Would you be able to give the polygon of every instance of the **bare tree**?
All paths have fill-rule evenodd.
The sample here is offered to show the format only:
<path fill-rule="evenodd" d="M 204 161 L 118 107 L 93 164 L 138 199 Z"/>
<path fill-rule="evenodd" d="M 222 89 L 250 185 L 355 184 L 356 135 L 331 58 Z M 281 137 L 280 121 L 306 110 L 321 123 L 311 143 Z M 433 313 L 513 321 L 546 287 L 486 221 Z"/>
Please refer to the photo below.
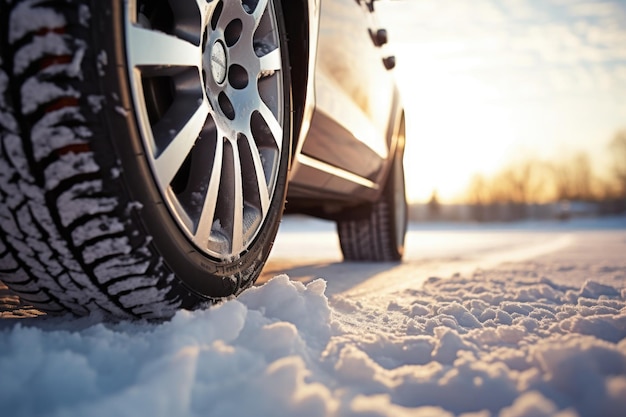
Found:
<path fill-rule="evenodd" d="M 574 194 L 577 199 L 582 200 L 594 200 L 595 198 L 594 187 L 595 175 L 594 175 L 588 155 L 584 153 L 580 153 L 571 160 L 574 167 L 573 171 L 574 183 Z"/>
<path fill-rule="evenodd" d="M 541 161 L 529 158 L 512 165 L 500 172 L 494 180 L 494 188 L 498 201 L 519 204 L 526 204 L 540 201 L 545 199 L 546 190 L 548 189 L 550 178 L 546 173 L 544 165 Z"/>
<path fill-rule="evenodd" d="M 489 203 L 489 193 L 487 181 L 482 174 L 475 174 L 472 179 L 468 188 L 467 195 L 468 202 L 472 204 L 481 205 Z"/>
<path fill-rule="evenodd" d="M 560 162 L 551 164 L 552 179 L 555 193 L 554 197 L 558 200 L 594 200 L 597 195 L 595 188 L 599 186 L 598 181 L 595 177 L 588 155 L 581 152 L 573 157 Z"/>
<path fill-rule="evenodd" d="M 441 213 L 441 205 L 439 201 L 437 190 L 435 189 L 432 193 L 430 199 L 427 204 L 428 209 L 428 213 L 430 220 L 435 220 L 439 218 Z"/>
<path fill-rule="evenodd" d="M 472 216 L 473 219 L 480 222 L 488 220 L 486 214 L 485 206 L 490 203 L 489 191 L 487 182 L 484 176 L 480 174 L 477 174 L 473 176 L 467 191 L 467 201 L 471 204 Z"/>
<path fill-rule="evenodd" d="M 610 148 L 613 159 L 613 168 L 614 178 L 617 184 L 621 198 L 626 198 L 626 129 L 622 129 L 615 134 L 610 144 Z"/>
<path fill-rule="evenodd" d="M 554 197 L 558 200 L 572 200 L 574 196 L 574 189 L 571 171 L 571 165 L 563 161 L 550 164 L 551 168 L 554 188 Z"/>

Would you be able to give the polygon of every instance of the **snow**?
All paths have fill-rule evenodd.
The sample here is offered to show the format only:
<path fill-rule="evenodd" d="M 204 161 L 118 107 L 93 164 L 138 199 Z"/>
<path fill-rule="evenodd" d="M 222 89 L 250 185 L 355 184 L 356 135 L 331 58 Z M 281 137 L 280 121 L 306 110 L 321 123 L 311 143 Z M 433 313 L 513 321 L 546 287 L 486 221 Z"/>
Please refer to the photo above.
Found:
<path fill-rule="evenodd" d="M 9 30 L 9 42 L 13 43 L 23 37 L 30 32 L 36 32 L 42 28 L 61 28 L 65 26 L 66 22 L 62 15 L 46 8 L 37 10 L 37 13 L 33 13 L 33 2 L 20 2 L 12 12 L 11 17 L 12 21 Z"/>
<path fill-rule="evenodd" d="M 61 56 L 68 55 L 72 52 L 68 47 L 63 37 L 58 34 L 53 33 L 49 33 L 43 36 L 34 37 L 32 42 L 19 49 L 16 53 L 14 59 L 14 65 L 13 70 L 16 74 L 21 75 L 27 70 L 29 66 L 34 64 L 44 53 L 53 56 Z"/>
<path fill-rule="evenodd" d="M 600 230 L 590 231 L 563 231 L 570 236 L 567 247 L 507 263 L 505 254 L 492 268 L 476 268 L 473 261 L 455 261 L 438 255 L 442 249 L 434 248 L 426 259 L 410 252 L 405 264 L 389 264 L 372 272 L 373 264 L 332 264 L 314 263 L 320 272 L 340 271 L 336 276 L 298 281 L 298 268 L 286 268 L 292 276 L 278 275 L 243 293 L 240 297 L 203 311 L 182 311 L 166 322 L 97 323 L 97 318 L 13 318 L 20 308 L 2 308 L 0 324 L 0 401 L 4 414 L 14 416 L 403 416 L 623 416 L 626 405 L 626 236 L 625 230 Z M 510 255 L 519 251 L 515 244 L 535 246 L 539 233 L 484 232 L 483 240 L 462 255 L 461 246 L 451 245 L 456 257 L 467 256 L 481 265 L 501 239 L 509 242 Z M 296 235 L 314 247 L 329 242 L 325 224 L 317 228 L 286 221 L 276 246 L 288 243 L 290 252 Z M 462 272 L 448 274 L 428 263 L 434 258 Z M 466 241 L 475 231 L 453 234 L 448 231 L 433 232 Z M 349 284 L 336 284 L 348 270 L 356 271 Z M 560 240 L 561 230 L 540 237 L 544 240 Z M 0 298 L 6 305 L 16 301 L 0 289 Z"/>

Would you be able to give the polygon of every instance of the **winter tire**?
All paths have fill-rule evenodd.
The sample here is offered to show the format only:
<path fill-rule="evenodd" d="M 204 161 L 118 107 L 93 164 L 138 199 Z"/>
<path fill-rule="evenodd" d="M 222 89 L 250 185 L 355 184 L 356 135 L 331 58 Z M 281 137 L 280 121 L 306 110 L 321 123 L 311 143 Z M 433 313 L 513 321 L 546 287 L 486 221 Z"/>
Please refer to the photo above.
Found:
<path fill-rule="evenodd" d="M 399 132 L 400 138 L 398 147 L 395 152 L 390 172 L 382 194 L 379 200 L 372 204 L 368 204 L 351 211 L 348 217 L 337 220 L 337 229 L 342 253 L 345 260 L 350 261 L 361 261 L 390 262 L 399 261 L 403 258 L 405 237 L 407 228 L 407 206 L 405 188 L 403 160 L 404 152 L 404 119 L 402 118 Z"/>
<path fill-rule="evenodd" d="M 178 308 L 196 308 L 217 299 L 237 294 L 254 282 L 269 254 L 283 210 L 291 140 L 289 67 L 281 2 L 273 0 L 136 0 L 122 1 L 82 0 L 0 0 L 0 279 L 24 300 L 49 313 L 99 314 L 117 317 L 170 317 Z"/>

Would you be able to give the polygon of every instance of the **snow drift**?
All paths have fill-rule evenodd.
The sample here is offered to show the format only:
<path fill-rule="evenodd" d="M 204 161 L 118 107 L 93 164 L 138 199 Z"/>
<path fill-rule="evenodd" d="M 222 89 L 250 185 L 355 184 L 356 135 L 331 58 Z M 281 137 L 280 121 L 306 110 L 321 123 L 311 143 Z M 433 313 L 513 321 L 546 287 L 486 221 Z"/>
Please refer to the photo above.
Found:
<path fill-rule="evenodd" d="M 522 268 L 477 273 L 470 277 L 432 278 L 420 289 L 403 290 L 383 311 L 370 308 L 353 299 L 335 296 L 329 301 L 325 294 L 325 281 L 317 280 L 305 285 L 282 275 L 244 293 L 241 297 L 205 311 L 179 312 L 170 322 L 158 323 L 91 324 L 88 320 L 27 319 L 16 325 L 4 323 L 0 335 L 0 402 L 5 415 L 20 416 L 400 416 L 494 415 L 507 416 L 620 416 L 626 408 L 626 290 L 589 280 L 580 288 L 561 285 Z"/>

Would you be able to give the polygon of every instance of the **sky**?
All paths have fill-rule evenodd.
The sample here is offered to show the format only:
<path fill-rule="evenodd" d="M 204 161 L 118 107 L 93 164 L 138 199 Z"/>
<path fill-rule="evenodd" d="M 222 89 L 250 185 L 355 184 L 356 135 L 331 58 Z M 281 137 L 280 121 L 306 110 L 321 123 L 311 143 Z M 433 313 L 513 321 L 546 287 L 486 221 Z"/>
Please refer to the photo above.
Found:
<path fill-rule="evenodd" d="M 626 127 L 626 0 L 600 1 L 578 0 L 390 0 L 377 2 L 382 25 L 388 28 L 390 39 L 388 49 L 396 55 L 398 64 L 395 71 L 402 92 L 407 115 L 407 141 L 406 157 L 407 194 L 411 201 L 427 201 L 435 189 L 443 202 L 453 202 L 462 196 L 473 175 L 479 173 L 489 176 L 515 160 L 528 157 L 555 160 L 581 152 L 587 152 L 598 175 L 607 175 L 610 162 L 608 144 L 617 130 Z"/>

